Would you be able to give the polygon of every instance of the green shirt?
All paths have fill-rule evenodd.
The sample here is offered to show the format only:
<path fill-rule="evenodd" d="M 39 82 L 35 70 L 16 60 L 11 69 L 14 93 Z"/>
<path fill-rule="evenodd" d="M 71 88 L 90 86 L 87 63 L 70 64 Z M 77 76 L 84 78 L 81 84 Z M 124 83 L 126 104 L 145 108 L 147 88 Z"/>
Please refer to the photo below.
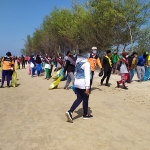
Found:
<path fill-rule="evenodd" d="M 117 63 L 117 55 L 112 55 L 112 61 L 113 63 Z"/>

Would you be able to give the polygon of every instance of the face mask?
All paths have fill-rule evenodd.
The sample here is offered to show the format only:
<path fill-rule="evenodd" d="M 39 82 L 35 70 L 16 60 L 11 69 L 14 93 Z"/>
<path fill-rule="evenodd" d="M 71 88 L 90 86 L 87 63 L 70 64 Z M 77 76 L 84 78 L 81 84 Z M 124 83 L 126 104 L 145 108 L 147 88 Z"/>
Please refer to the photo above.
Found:
<path fill-rule="evenodd" d="M 98 52 L 95 50 L 92 52 L 95 54 Z"/>

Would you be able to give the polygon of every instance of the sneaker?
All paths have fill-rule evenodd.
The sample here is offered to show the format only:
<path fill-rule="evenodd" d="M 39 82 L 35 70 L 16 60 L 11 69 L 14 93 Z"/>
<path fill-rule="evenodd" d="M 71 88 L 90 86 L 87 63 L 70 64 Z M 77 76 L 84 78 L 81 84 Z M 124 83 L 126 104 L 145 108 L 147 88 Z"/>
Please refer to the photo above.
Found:
<path fill-rule="evenodd" d="M 72 114 L 72 113 L 68 111 L 67 113 L 66 111 L 66 116 L 68 120 L 68 122 L 73 123 Z"/>
<path fill-rule="evenodd" d="M 89 115 L 83 115 L 83 118 L 84 120 L 92 118 L 94 116 L 87 114 Z"/>
<path fill-rule="evenodd" d="M 120 86 L 119 82 L 117 80 L 117 88 L 121 87 Z"/>
<path fill-rule="evenodd" d="M 126 90 L 127 90 L 129 89 L 125 86 L 125 87 L 122 88 Z"/>
<path fill-rule="evenodd" d="M 4 88 L 3 84 L 2 86 L 1 84 L 0 88 Z"/>
<path fill-rule="evenodd" d="M 103 85 L 103 81 L 101 80 L 100 84 Z"/>
<path fill-rule="evenodd" d="M 105 86 L 110 87 L 110 84 L 107 84 L 106 82 Z"/>

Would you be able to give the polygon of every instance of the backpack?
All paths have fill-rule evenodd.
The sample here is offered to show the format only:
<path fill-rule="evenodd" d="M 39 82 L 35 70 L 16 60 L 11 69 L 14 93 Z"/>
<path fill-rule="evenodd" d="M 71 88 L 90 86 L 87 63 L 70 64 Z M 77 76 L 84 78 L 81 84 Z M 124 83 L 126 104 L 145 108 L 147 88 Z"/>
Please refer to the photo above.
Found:
<path fill-rule="evenodd" d="M 132 65 L 132 63 L 134 56 L 128 56 L 128 63 L 129 69 Z"/>

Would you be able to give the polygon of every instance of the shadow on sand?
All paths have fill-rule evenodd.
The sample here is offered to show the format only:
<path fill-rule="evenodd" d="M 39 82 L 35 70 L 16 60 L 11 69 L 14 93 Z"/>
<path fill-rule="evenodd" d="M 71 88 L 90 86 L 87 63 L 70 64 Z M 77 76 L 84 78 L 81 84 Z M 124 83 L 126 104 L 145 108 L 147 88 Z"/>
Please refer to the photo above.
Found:
<path fill-rule="evenodd" d="M 77 116 L 74 117 L 73 120 L 77 119 L 83 116 L 83 109 L 81 108 L 76 111 L 74 112 L 77 113 Z M 91 108 L 89 106 L 88 108 L 88 113 L 91 114 L 92 112 Z"/>

